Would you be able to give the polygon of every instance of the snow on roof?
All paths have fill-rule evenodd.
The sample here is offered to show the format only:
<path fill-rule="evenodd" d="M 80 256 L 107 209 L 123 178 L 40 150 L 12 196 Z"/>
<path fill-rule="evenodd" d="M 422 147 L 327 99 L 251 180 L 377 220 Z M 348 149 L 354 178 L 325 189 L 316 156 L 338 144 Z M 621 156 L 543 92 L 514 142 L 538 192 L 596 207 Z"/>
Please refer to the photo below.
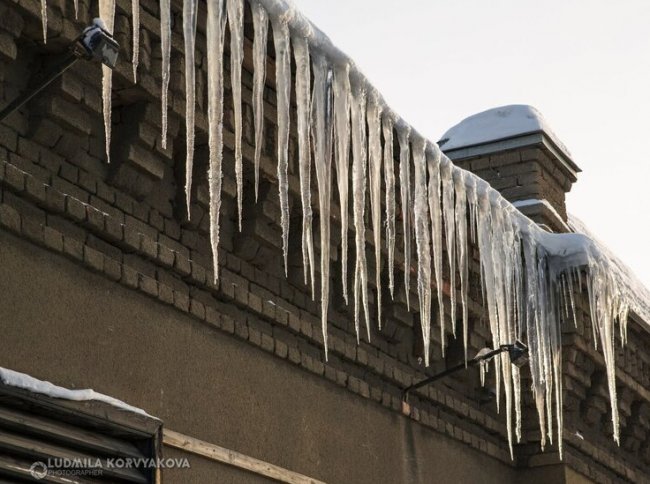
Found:
<path fill-rule="evenodd" d="M 102 402 L 124 410 L 145 416 L 152 417 L 143 410 L 139 408 L 129 405 L 115 398 L 96 392 L 91 389 L 72 390 L 57 386 L 49 382 L 40 380 L 23 373 L 0 367 L 0 380 L 3 384 L 56 398 L 75 401 L 84 401 L 93 400 Z"/>
<path fill-rule="evenodd" d="M 445 151 L 481 144 L 532 133 L 543 132 L 570 158 L 570 153 L 564 144 L 560 142 L 541 113 L 534 107 L 527 105 L 509 105 L 490 109 L 466 118 L 445 132 L 438 144 Z"/>

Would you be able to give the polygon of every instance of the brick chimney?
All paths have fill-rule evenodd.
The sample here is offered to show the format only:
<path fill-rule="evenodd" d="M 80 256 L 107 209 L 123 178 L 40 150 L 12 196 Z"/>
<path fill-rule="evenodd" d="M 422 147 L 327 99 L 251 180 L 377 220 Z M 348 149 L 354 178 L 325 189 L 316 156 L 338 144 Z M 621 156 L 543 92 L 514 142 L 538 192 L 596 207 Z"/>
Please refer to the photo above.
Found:
<path fill-rule="evenodd" d="M 569 152 L 554 134 L 541 114 L 534 107 L 523 105 L 511 105 L 488 110 L 469 117 L 447 131 L 439 142 L 440 147 L 455 164 L 474 173 L 487 181 L 523 213 L 539 224 L 555 232 L 568 232 L 565 198 L 581 170 L 572 160 Z"/>

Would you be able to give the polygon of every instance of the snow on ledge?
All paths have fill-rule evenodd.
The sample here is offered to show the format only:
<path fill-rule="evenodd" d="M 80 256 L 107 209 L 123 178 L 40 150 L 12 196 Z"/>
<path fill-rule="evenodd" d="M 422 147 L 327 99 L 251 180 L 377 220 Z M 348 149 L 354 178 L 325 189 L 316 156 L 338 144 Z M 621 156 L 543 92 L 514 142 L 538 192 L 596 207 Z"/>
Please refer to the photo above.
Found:
<path fill-rule="evenodd" d="M 512 205 L 519 209 L 526 207 L 533 206 L 537 206 L 541 205 L 545 207 L 557 218 L 557 222 L 563 226 L 566 230 L 570 231 L 570 227 L 565 223 L 560 215 L 550 202 L 545 199 L 528 199 L 524 200 L 519 200 L 512 202 Z"/>
<path fill-rule="evenodd" d="M 508 105 L 490 109 L 473 115 L 466 118 L 445 132 L 439 143 L 440 147 L 445 151 L 477 145 L 532 133 L 543 132 L 550 137 L 560 150 L 570 158 L 571 154 L 563 143 L 558 139 L 541 113 L 534 107 L 527 105 Z"/>
<path fill-rule="evenodd" d="M 5 385 L 56 398 L 74 401 L 88 401 L 90 400 L 99 401 L 124 410 L 142 415 L 147 417 L 154 418 L 143 410 L 139 408 L 129 405 L 115 398 L 96 392 L 92 389 L 72 390 L 57 386 L 49 382 L 40 380 L 23 373 L 0 367 L 0 381 Z"/>

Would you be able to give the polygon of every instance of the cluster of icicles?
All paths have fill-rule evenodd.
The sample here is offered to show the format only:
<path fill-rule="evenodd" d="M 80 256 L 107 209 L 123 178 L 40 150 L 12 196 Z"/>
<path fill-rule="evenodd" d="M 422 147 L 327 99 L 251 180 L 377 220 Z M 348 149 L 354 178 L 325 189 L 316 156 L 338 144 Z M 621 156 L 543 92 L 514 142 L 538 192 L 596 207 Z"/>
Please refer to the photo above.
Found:
<path fill-rule="evenodd" d="M 620 327 L 620 340 L 625 341 L 628 308 L 633 297 L 607 259 L 588 237 L 577 234 L 550 235 L 523 216 L 484 181 L 452 164 L 435 143 L 428 142 L 386 106 L 381 97 L 346 56 L 293 7 L 283 0 L 249 0 L 254 24 L 253 58 L 254 72 L 253 86 L 255 194 L 259 183 L 259 166 L 263 142 L 263 119 L 267 37 L 270 23 L 274 42 L 277 107 L 277 167 L 285 274 L 287 269 L 289 218 L 288 175 L 291 89 L 295 89 L 300 189 L 303 219 L 302 246 L 305 283 L 321 297 L 323 338 L 327 357 L 327 319 L 330 290 L 330 210 L 333 170 L 336 176 L 342 238 L 342 294 L 348 302 L 348 228 L 350 169 L 352 185 L 351 201 L 355 242 L 353 304 L 358 339 L 362 319 L 370 339 L 368 260 L 366 253 L 366 193 L 369 197 L 376 280 L 377 320 L 381 322 L 381 283 L 382 233 L 384 229 L 390 296 L 394 296 L 394 266 L 396 239 L 396 186 L 399 190 L 404 253 L 404 284 L 408 303 L 412 240 L 414 236 L 419 312 L 428 366 L 432 305 L 432 287 L 436 287 L 441 339 L 444 343 L 446 330 L 443 290 L 443 263 L 449 268 L 451 329 L 456 334 L 456 298 L 460 295 L 462 337 L 467 355 L 468 327 L 469 242 L 476 244 L 480 251 L 481 285 L 494 347 L 520 340 L 528 343 L 532 389 L 539 416 L 542 446 L 555 435 L 562 453 L 562 413 L 561 322 L 575 318 L 574 293 L 582 289 L 582 277 L 586 278 L 596 346 L 600 341 L 607 369 L 615 441 L 619 439 L 614 356 L 615 325 Z M 214 261 L 214 279 L 218 279 L 219 218 L 222 180 L 224 91 L 223 61 L 226 23 L 230 32 L 230 70 L 232 82 L 235 140 L 234 150 L 239 226 L 242 213 L 242 137 L 241 74 L 243 54 L 243 0 L 207 0 L 207 37 L 209 149 L 210 236 Z M 182 16 L 185 49 L 187 159 L 186 193 L 188 210 L 190 205 L 194 143 L 195 74 L 195 46 L 198 0 L 184 0 Z M 504 354 L 494 359 L 498 406 L 504 388 L 509 444 L 521 436 L 520 370 Z M 162 63 L 162 140 L 165 147 L 167 134 L 167 93 L 170 75 L 171 23 L 170 0 L 160 0 Z M 314 162 L 318 192 L 320 247 L 320 286 L 316 282 L 316 264 L 312 230 L 311 169 Z M 103 90 L 107 154 L 110 141 L 111 70 L 104 68 Z M 137 71 L 139 0 L 133 0 L 133 74 Z M 100 0 L 100 14 L 110 32 L 113 27 L 115 0 Z M 46 0 L 42 0 L 44 33 L 46 29 Z M 394 133 L 398 136 L 399 153 L 393 153 Z M 291 71 L 291 55 L 297 66 L 294 80 Z"/>

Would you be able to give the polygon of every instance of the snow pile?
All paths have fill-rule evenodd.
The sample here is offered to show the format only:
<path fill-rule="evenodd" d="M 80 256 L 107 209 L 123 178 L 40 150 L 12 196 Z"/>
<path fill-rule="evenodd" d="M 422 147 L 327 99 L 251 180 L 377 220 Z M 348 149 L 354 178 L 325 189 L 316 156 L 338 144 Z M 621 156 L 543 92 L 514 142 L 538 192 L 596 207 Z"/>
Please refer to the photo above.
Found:
<path fill-rule="evenodd" d="M 539 132 L 545 132 L 565 154 L 570 157 L 570 152 L 554 133 L 545 119 L 537 109 L 528 105 L 508 105 L 490 109 L 470 116 L 448 130 L 442 137 L 439 143 L 446 151 L 500 140 L 512 137 Z"/>
<path fill-rule="evenodd" d="M 26 374 L 0 367 L 0 380 L 4 385 L 24 389 L 31 392 L 45 395 L 50 397 L 75 401 L 88 401 L 90 400 L 99 401 L 124 410 L 149 417 L 152 417 L 141 409 L 127 404 L 115 398 L 96 392 L 92 389 L 72 390 L 57 386 L 49 382 L 36 379 Z"/>
<path fill-rule="evenodd" d="M 431 328 L 432 286 L 435 282 L 444 353 L 447 323 L 455 336 L 457 301 L 460 307 L 463 339 L 467 356 L 469 242 L 479 247 L 482 290 L 494 349 L 519 339 L 528 344 L 532 389 L 538 413 L 543 446 L 556 436 L 562 454 L 562 364 L 561 323 L 575 320 L 575 294 L 586 281 L 595 339 L 600 342 L 607 368 L 615 440 L 619 439 L 614 356 L 615 331 L 625 341 L 628 309 L 648 319 L 648 295 L 632 285 L 615 260 L 588 237 L 580 234 L 551 234 L 538 227 L 480 178 L 455 166 L 448 157 L 395 114 L 350 59 L 286 0 L 249 0 L 253 16 L 254 35 L 253 54 L 253 109 L 255 121 L 255 183 L 257 188 L 260 152 L 264 142 L 262 101 L 266 61 L 266 37 L 271 23 L 274 43 L 277 108 L 277 168 L 284 259 L 286 272 L 289 224 L 288 169 L 291 89 L 295 84 L 300 185 L 303 220 L 303 257 L 305 281 L 311 284 L 313 295 L 320 294 L 322 325 L 326 359 L 328 349 L 327 328 L 330 291 L 330 208 L 334 165 L 341 212 L 343 295 L 348 302 L 348 213 L 352 204 L 355 239 L 353 299 L 357 339 L 360 335 L 362 318 L 370 339 L 370 286 L 368 265 L 380 266 L 378 249 L 369 260 L 366 250 L 366 195 L 370 200 L 370 218 L 375 242 L 382 241 L 378 233 L 385 225 L 388 281 L 391 298 L 395 293 L 394 274 L 397 210 L 401 211 L 406 295 L 408 301 L 412 249 L 415 244 L 418 304 L 428 366 Z M 218 279 L 218 256 L 223 150 L 224 76 L 223 69 L 225 28 L 230 29 L 235 148 L 239 218 L 241 214 L 241 58 L 242 0 L 207 0 L 207 73 L 209 150 L 210 236 L 214 265 L 213 278 Z M 475 115 L 449 131 L 445 148 L 459 147 L 526 133 L 551 130 L 538 112 L 527 106 L 510 106 Z M 184 0 L 187 136 L 187 162 L 186 197 L 189 211 L 194 135 L 196 0 Z M 503 354 L 494 359 L 498 407 L 504 394 L 510 448 L 521 436 L 521 390 L 519 369 Z M 316 284 L 311 201 L 312 160 L 317 184 L 320 240 L 320 285 Z M 163 99 L 169 79 L 169 0 L 163 0 L 161 26 L 163 53 Z M 443 263 L 450 273 L 451 321 L 445 321 L 443 290 Z M 108 26 L 114 14 L 114 0 L 100 0 Z M 385 192 L 385 214 L 380 211 L 382 180 Z M 381 279 L 376 278 L 376 301 L 380 301 Z M 297 68 L 294 80 L 291 68 L 292 54 Z M 393 139 L 398 140 L 398 151 L 394 154 Z"/>

